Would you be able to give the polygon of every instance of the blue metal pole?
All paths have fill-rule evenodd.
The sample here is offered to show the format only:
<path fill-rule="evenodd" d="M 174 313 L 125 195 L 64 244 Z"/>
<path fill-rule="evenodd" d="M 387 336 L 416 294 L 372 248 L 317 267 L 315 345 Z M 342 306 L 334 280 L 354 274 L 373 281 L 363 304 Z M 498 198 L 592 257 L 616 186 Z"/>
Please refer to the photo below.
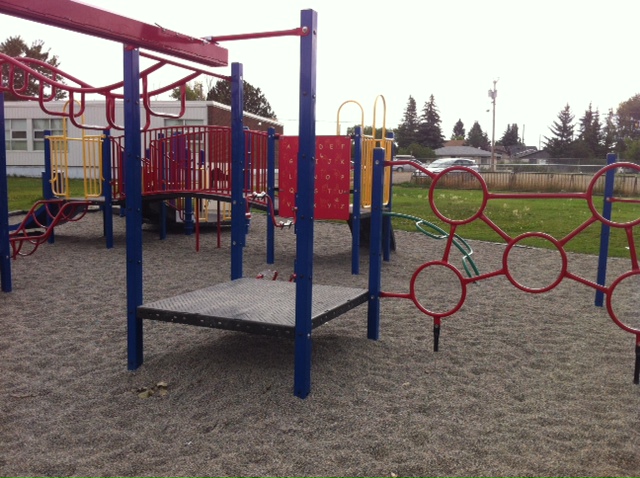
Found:
<path fill-rule="evenodd" d="M 51 180 L 53 177 L 51 163 L 51 146 L 50 141 L 48 138 L 51 134 L 50 130 L 43 131 L 45 139 L 44 144 L 44 154 L 45 170 L 42 174 L 42 181 L 43 197 L 46 201 L 55 198 L 53 191 Z M 55 242 L 55 231 L 52 227 L 47 243 L 52 244 Z M 52 219 L 48 213 L 46 213 L 46 223 L 48 228 L 51 225 Z M 56 172 L 56 177 L 59 181 L 61 179 L 61 175 Z"/>
<path fill-rule="evenodd" d="M 10 240 L 9 233 L 9 211 L 8 188 L 7 172 L 6 141 L 4 125 L 0 132 L 0 270 L 1 288 L 3 292 L 11 292 L 12 289 Z M 5 120 L 4 93 L 0 92 L 0 123 L 4 124 Z"/>
<path fill-rule="evenodd" d="M 245 134 L 243 126 L 243 66 L 239 63 L 232 63 L 231 107 L 232 121 L 231 125 L 232 131 L 232 154 L 231 185 L 232 189 L 231 198 L 231 222 L 232 226 L 231 237 L 231 280 L 243 278 L 243 249 L 245 241 L 247 222 L 245 217 L 246 209 L 244 194 L 245 144 Z"/>
<path fill-rule="evenodd" d="M 310 392 L 311 382 L 311 336 L 313 253 L 314 231 L 314 187 L 316 140 L 315 120 L 316 90 L 317 17 L 317 13 L 312 10 L 302 10 L 301 15 L 301 26 L 306 34 L 301 37 L 300 54 L 300 98 L 299 133 L 297 209 L 296 264 L 295 350 L 294 394 L 301 398 L 306 398 Z"/>
<path fill-rule="evenodd" d="M 128 366 L 129 370 L 137 369 L 143 362 L 143 331 L 142 320 L 137 317 L 137 307 L 143 304 L 142 225 L 142 187 L 140 118 L 139 57 L 139 50 L 136 48 L 124 46 L 124 83 L 125 163 L 126 227 L 127 282 L 127 327 L 128 349 Z"/>
<path fill-rule="evenodd" d="M 383 148 L 375 148 L 373 159 L 373 176 L 370 227 L 371 225 L 370 238 L 369 291 L 368 314 L 368 331 L 367 335 L 369 339 L 378 340 L 379 336 L 380 310 L 381 275 L 382 259 L 382 236 L 383 214 L 382 214 L 384 195 L 384 170 L 385 152 Z"/>
<path fill-rule="evenodd" d="M 51 149 L 50 142 L 48 138 L 51 134 L 50 130 L 43 131 L 45 139 L 44 144 L 44 166 L 45 170 L 42 174 L 42 182 L 43 198 L 47 200 L 54 198 L 51 181 L 52 177 L 51 154 Z"/>
<path fill-rule="evenodd" d="M 192 235 L 195 229 L 194 222 L 194 207 L 193 202 L 194 198 L 191 196 L 184 196 L 184 234 L 188 236 Z"/>
<path fill-rule="evenodd" d="M 383 221 L 382 225 L 383 229 L 383 260 L 388 263 L 390 260 L 392 245 L 392 237 L 393 233 L 392 228 L 392 220 L 391 216 L 383 216 Z M 392 207 L 392 178 L 390 178 L 389 187 L 389 202 L 385 207 L 387 211 L 390 211 Z M 387 138 L 393 142 L 393 132 L 387 133 Z"/>
<path fill-rule="evenodd" d="M 351 219 L 352 241 L 352 274 L 355 275 L 359 274 L 360 251 L 361 217 L 361 204 L 362 172 L 362 126 L 355 126 L 354 145 L 354 174 L 353 199 Z"/>
<path fill-rule="evenodd" d="M 275 211 L 275 149 L 276 134 L 274 128 L 268 128 L 268 144 L 267 167 L 267 193 L 273 206 Z M 266 261 L 269 265 L 275 263 L 275 227 L 272 219 L 268 215 L 267 220 L 267 230 L 266 247 L 267 245 Z"/>
<path fill-rule="evenodd" d="M 111 182 L 112 182 L 111 163 L 111 147 L 110 134 L 109 130 L 103 130 L 102 155 L 102 176 L 103 180 L 102 185 L 104 199 L 103 212 L 103 228 L 106 244 L 107 249 L 113 248 L 114 243 L 113 234 L 113 202 Z"/>
<path fill-rule="evenodd" d="M 606 282 L 607 261 L 608 255 L 610 236 L 610 226 L 606 224 L 602 223 L 601 227 L 600 244 L 597 278 L 597 284 L 604 286 Z M 611 169 L 605 173 L 605 187 L 604 194 L 603 217 L 608 220 L 611 220 L 612 212 L 612 203 L 610 200 L 614 193 L 615 177 L 615 169 Z M 604 293 L 598 289 L 595 294 L 595 305 L 602 308 L 604 301 Z M 616 162 L 617 156 L 612 152 L 607 155 L 607 164 L 609 165 Z"/>

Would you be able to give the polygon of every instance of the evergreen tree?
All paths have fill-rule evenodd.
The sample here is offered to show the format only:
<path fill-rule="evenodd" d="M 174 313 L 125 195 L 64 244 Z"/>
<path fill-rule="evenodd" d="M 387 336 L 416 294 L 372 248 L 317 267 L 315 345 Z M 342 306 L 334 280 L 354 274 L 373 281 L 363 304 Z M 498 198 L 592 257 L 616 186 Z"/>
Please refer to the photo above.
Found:
<path fill-rule="evenodd" d="M 518 125 L 516 123 L 508 125 L 507 124 L 507 128 L 502 137 L 496 144 L 502 145 L 511 155 L 511 148 L 514 146 L 518 146 L 522 144 L 519 137 Z"/>
<path fill-rule="evenodd" d="M 57 55 L 50 55 L 50 50 L 44 51 L 44 42 L 40 40 L 35 40 L 29 47 L 20 35 L 8 38 L 0 44 L 0 52 L 11 57 L 19 57 L 37 59 L 53 67 L 60 67 Z M 21 94 L 33 97 L 38 97 L 40 89 L 40 81 L 30 76 L 28 80 L 28 86 Z M 23 69 L 15 68 L 13 82 L 15 90 L 21 90 L 24 86 L 25 77 Z M 48 78 L 53 78 L 54 75 L 50 69 L 46 67 L 32 64 L 27 66 L 37 71 Z M 3 64 L 1 78 L 3 87 L 7 87 L 9 79 L 9 64 Z M 5 101 L 20 101 L 25 100 L 8 91 L 5 94 Z M 56 90 L 54 97 L 58 100 L 66 98 L 68 94 L 64 91 Z M 51 95 L 51 88 L 45 87 L 45 96 Z M 57 77 L 56 81 L 60 83 L 65 83 L 62 78 Z"/>
<path fill-rule="evenodd" d="M 483 131 L 477 120 L 473 125 L 468 134 L 466 141 L 466 145 L 473 147 L 480 148 L 487 151 L 491 151 L 491 145 L 487 134 Z"/>
<path fill-rule="evenodd" d="M 545 145 L 547 150 L 552 158 L 559 158 L 571 156 L 571 146 L 574 140 L 574 126 L 573 122 L 574 118 L 569 105 L 568 103 L 558 115 L 558 121 L 555 121 L 550 129 L 553 134 L 551 138 L 545 137 Z"/>
<path fill-rule="evenodd" d="M 249 83 L 243 80 L 243 95 L 244 103 L 243 107 L 245 112 L 252 113 L 267 118 L 276 119 L 276 115 L 260 88 L 256 88 Z M 223 80 L 218 80 L 215 84 L 209 91 L 206 97 L 206 100 L 218 102 L 227 105 L 231 105 L 231 86 L 230 82 Z"/>
<path fill-rule="evenodd" d="M 459 119 L 454 126 L 451 138 L 453 140 L 461 140 L 465 139 L 466 132 L 464 126 L 463 122 Z"/>
<path fill-rule="evenodd" d="M 636 94 L 636 95 L 620 104 L 617 110 L 617 125 L 619 136 L 622 138 L 629 138 L 635 140 L 640 139 L 640 94 Z"/>
<path fill-rule="evenodd" d="M 403 119 L 396 129 L 396 142 L 400 148 L 406 148 L 411 144 L 417 142 L 417 133 L 419 122 L 416 103 L 414 97 L 410 96 L 404 114 Z"/>
<path fill-rule="evenodd" d="M 579 126 L 580 132 L 578 136 L 578 139 L 583 142 L 588 153 L 586 157 L 593 158 L 600 158 L 604 156 L 602 145 L 602 135 L 598 109 L 594 112 L 590 103 L 588 108 L 585 112 L 584 116 L 579 120 Z"/>
<path fill-rule="evenodd" d="M 418 143 L 435 150 L 442 147 L 444 143 L 444 137 L 441 128 L 441 120 L 435 102 L 434 96 L 431 95 L 428 102 L 424 105 L 420 119 L 420 123 L 418 127 Z"/>
<path fill-rule="evenodd" d="M 615 121 L 615 116 L 612 109 L 610 109 L 605 120 L 602 130 L 602 147 L 605 154 L 615 151 L 618 147 L 617 142 L 618 135 L 616 126 Z"/>
<path fill-rule="evenodd" d="M 633 140 L 628 137 L 625 141 L 625 147 L 624 152 L 621 157 L 621 159 L 628 162 L 632 162 L 640 164 L 640 140 Z"/>

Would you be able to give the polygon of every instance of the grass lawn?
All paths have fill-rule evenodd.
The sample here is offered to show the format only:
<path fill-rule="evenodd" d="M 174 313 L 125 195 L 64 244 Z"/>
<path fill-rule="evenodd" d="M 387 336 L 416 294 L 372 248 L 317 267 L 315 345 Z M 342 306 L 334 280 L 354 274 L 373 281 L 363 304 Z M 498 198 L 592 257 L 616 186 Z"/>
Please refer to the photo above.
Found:
<path fill-rule="evenodd" d="M 561 240 L 592 216 L 586 200 L 580 199 L 490 199 L 484 212 L 489 219 L 511 237 L 515 237 L 526 232 L 543 232 Z M 394 185 L 392 208 L 394 212 L 399 212 L 420 217 L 449 232 L 451 227 L 435 216 L 430 207 L 428 197 L 428 189 L 406 185 Z M 477 190 L 450 190 L 438 189 L 434 196 L 436 206 L 443 216 L 460 221 L 472 216 L 480 209 L 482 202 L 482 192 Z M 600 245 L 601 223 L 597 221 L 565 244 L 566 251 L 591 254 L 598 254 Z M 478 219 L 468 224 L 458 226 L 455 232 L 463 238 L 497 242 L 505 242 L 503 238 L 484 221 Z M 640 218 L 640 204 L 615 202 L 613 206 L 612 219 L 617 223 L 624 223 Z M 611 228 L 610 256 L 621 257 L 629 257 L 628 243 L 625 228 Z M 550 248 L 554 247 L 549 241 L 541 238 L 529 238 L 519 244 Z M 393 219 L 394 228 L 411 231 L 416 231 L 415 223 L 402 219 Z M 596 197 L 594 201 L 597 210 L 601 211 L 603 206 L 603 197 Z M 634 230 L 634 237 L 636 241 L 640 240 L 640 234 Z"/>
<path fill-rule="evenodd" d="M 527 232 L 544 232 L 560 240 L 592 216 L 586 201 L 581 199 L 493 199 L 488 201 L 485 211 L 487 217 L 512 238 Z M 451 228 L 433 213 L 429 204 L 427 188 L 406 184 L 396 184 L 393 190 L 393 211 L 423 218 L 448 232 Z M 481 191 L 474 190 L 450 190 L 438 189 L 435 194 L 435 203 L 440 212 L 451 219 L 462 220 L 471 216 L 478 211 L 482 203 Z M 28 210 L 37 200 L 42 198 L 42 186 L 40 178 L 8 177 L 9 210 Z M 567 243 L 565 249 L 572 252 L 599 254 L 601 223 L 595 222 Z M 481 219 L 468 224 L 460 226 L 455 230 L 462 238 L 497 242 L 504 242 L 503 238 Z M 620 224 L 640 218 L 640 204 L 615 202 L 613 206 L 612 219 Z M 629 257 L 629 252 L 625 228 L 611 228 L 610 250 L 609 255 L 616 257 Z M 408 220 L 393 218 L 394 228 L 402 230 L 417 231 L 414 223 Z M 71 196 L 83 197 L 83 181 L 70 179 Z M 538 238 L 525 239 L 521 244 L 549 248 L 554 247 L 549 241 Z M 602 209 L 603 201 L 601 196 L 594 201 L 598 210 Z M 634 230 L 634 240 L 640 241 L 640 234 Z"/>
<path fill-rule="evenodd" d="M 8 180 L 9 211 L 23 210 L 28 211 L 36 201 L 43 199 L 42 188 L 42 180 L 38 178 L 20 177 L 10 176 L 6 179 Z M 71 179 L 70 181 L 71 197 L 84 197 L 84 190 L 83 181 Z"/>

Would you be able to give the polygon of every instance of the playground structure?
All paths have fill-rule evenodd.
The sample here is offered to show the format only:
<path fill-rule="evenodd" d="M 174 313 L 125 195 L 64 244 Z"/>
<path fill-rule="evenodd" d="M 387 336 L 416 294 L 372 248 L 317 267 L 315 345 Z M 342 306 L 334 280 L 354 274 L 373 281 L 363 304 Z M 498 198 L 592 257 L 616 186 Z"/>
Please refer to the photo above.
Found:
<path fill-rule="evenodd" d="M 310 387 L 312 329 L 363 303 L 368 303 L 368 338 L 379 339 L 380 298 L 399 298 L 412 300 L 419 310 L 433 318 L 436 349 L 442 319 L 458 311 L 465 301 L 467 284 L 503 274 L 518 288 L 529 293 L 542 293 L 554 288 L 564 279 L 572 279 L 595 290 L 600 299 L 605 295 L 609 315 L 618 326 L 636 336 L 636 365 L 634 380 L 637 384 L 640 365 L 640 330 L 626 323 L 615 313 L 612 298 L 620 283 L 640 274 L 633 237 L 633 228 L 640 220 L 622 224 L 611 221 L 606 206 L 615 201 L 630 201 L 612 196 L 615 167 L 638 167 L 627 163 L 611 164 L 595 177 L 586 193 L 521 195 L 517 198 L 574 198 L 586 201 L 593 215 L 573 232 L 559 240 L 543 233 L 527 233 L 512 238 L 490 220 L 484 213 L 488 200 L 513 198 L 517 195 L 489 193 L 480 174 L 455 166 L 437 175 L 424 171 L 434 180 L 428 194 L 433 212 L 450 227 L 442 260 L 426 262 L 417 268 L 410 280 L 409 292 L 386 292 L 381 289 L 382 250 L 385 215 L 385 178 L 392 164 L 385 148 L 373 147 L 370 182 L 363 179 L 371 188 L 371 223 L 368 289 L 342 288 L 313 284 L 313 225 L 315 218 L 314 197 L 317 148 L 315 129 L 315 72 L 317 16 L 312 10 L 302 11 L 300 28 L 282 32 L 241 36 L 245 39 L 284 34 L 300 36 L 300 127 L 297 152 L 294 157 L 297 162 L 297 199 L 295 203 L 296 233 L 296 282 L 260 281 L 243 278 L 242 253 L 247 226 L 248 183 L 254 176 L 245 172 L 247 161 L 246 134 L 242 126 L 242 64 L 232 63 L 232 109 L 233 123 L 228 133 L 232 161 L 230 171 L 218 171 L 210 166 L 202 169 L 199 177 L 186 176 L 180 169 L 156 168 L 145 174 L 140 112 L 135 104 L 141 96 L 139 88 L 139 47 L 144 46 L 170 54 L 191 43 L 179 42 L 170 47 L 162 43 L 149 45 L 120 31 L 116 36 L 87 21 L 80 30 L 78 22 L 59 17 L 34 0 L 19 3 L 5 2 L 0 8 L 2 12 L 94 34 L 133 45 L 124 48 L 125 66 L 124 76 L 125 130 L 120 157 L 123 166 L 115 182 L 124 193 L 127 228 L 127 308 L 129 368 L 135 369 L 142 365 L 142 318 L 274 335 L 289 335 L 295 339 L 294 393 L 302 399 L 308 395 Z M 231 182 L 231 282 L 147 304 L 142 301 L 142 200 L 145 186 L 160 194 L 168 194 L 173 180 L 180 182 L 207 185 Z M 629 239 L 632 269 L 618 278 L 608 287 L 604 285 L 606 269 L 606 233 L 602 237 L 604 266 L 596 283 L 574 275 L 568 269 L 564 245 L 590 225 L 601 222 L 604 231 L 611 227 L 624 228 Z M 507 243 L 502 268 L 466 278 L 449 262 L 457 227 L 475 220 L 483 220 Z M 534 289 L 518 283 L 509 271 L 509 252 L 520 242 L 530 236 L 548 240 L 560 253 L 562 260 L 561 272 L 555 281 L 542 288 Z M 457 171 L 472 174 L 483 188 L 483 202 L 475 213 L 466 219 L 450 219 L 439 212 L 433 195 L 439 181 L 445 175 Z M 416 294 L 416 281 L 428 268 L 445 267 L 455 274 L 460 284 L 461 296 L 454 308 L 444 311 L 431 310 Z M 182 52 L 177 56 L 215 66 L 225 66 L 218 45 L 208 44 L 214 51 L 210 57 L 199 48 L 202 44 L 194 40 L 197 52 Z M 597 211 L 593 197 L 595 182 L 606 175 L 605 212 Z M 154 139 L 153 151 L 160 151 L 183 139 L 169 136 Z M 116 16 L 111 21 L 120 25 L 130 25 L 131 20 Z M 251 308 L 239 307 L 250 296 L 253 300 Z M 5 281 L 8 260 L 3 260 L 3 286 Z M 3 259 L 8 247 L 4 238 L 2 242 Z M 92 13 L 95 9 L 85 6 L 84 15 Z M 6 198 L 6 181 L 0 190 Z M 168 174 L 158 178 L 158 169 Z M 7 217 L 1 217 L 3 232 Z M 184 145 L 178 145 L 178 151 L 185 151 Z M 143 91 L 142 97 L 148 99 L 148 92 Z M 356 141 L 356 151 L 363 146 Z"/>
<path fill-rule="evenodd" d="M 41 245 L 52 240 L 55 227 L 66 222 L 78 221 L 86 214 L 91 203 L 90 201 L 66 201 L 58 199 L 40 200 L 35 203 L 22 220 L 10 233 L 9 240 L 11 247 L 11 257 L 32 255 Z"/>
<path fill-rule="evenodd" d="M 230 221 L 229 206 L 231 195 L 231 127 L 206 125 L 163 127 L 143 130 L 142 193 L 145 206 L 152 200 L 159 205 L 158 217 L 153 219 L 161 224 L 161 238 L 166 237 L 167 221 L 171 212 L 183 223 L 186 234 L 196 231 L 196 249 L 199 249 L 199 226 L 209 219 L 210 202 L 217 205 L 215 223 L 219 226 L 222 220 Z M 19 225 L 11 226 L 12 257 L 32 254 L 43 242 L 53 242 L 53 228 L 71 220 L 64 212 L 84 210 L 91 204 L 125 204 L 124 167 L 124 136 L 111 136 L 109 129 L 98 135 L 89 135 L 83 128 L 81 138 L 68 137 L 67 117 L 62 118 L 62 135 L 45 135 L 43 187 L 47 200 L 36 203 Z M 352 274 L 359 274 L 360 252 L 360 219 L 369 215 L 371 204 L 371 182 L 374 146 L 379 143 L 385 150 L 385 158 L 392 157 L 393 135 L 382 138 L 362 134 L 362 127 L 356 127 L 353 136 L 320 136 L 316 138 L 315 220 L 347 220 L 354 231 L 352 246 Z M 298 138 L 294 136 L 276 135 L 272 128 L 268 132 L 245 130 L 245 171 L 243 191 L 247 200 L 247 216 L 253 207 L 267 210 L 272 220 L 267 236 L 267 263 L 274 263 L 274 228 L 295 225 L 295 196 L 297 189 L 297 162 Z M 391 171 L 385 170 L 384 199 L 388 215 L 413 220 L 420 231 L 432 238 L 445 239 L 446 232 L 423 219 L 390 212 L 391 190 Z M 77 146 L 82 159 L 84 192 L 81 198 L 72 198 L 69 183 L 69 160 L 72 146 Z M 454 242 L 463 255 L 463 265 L 469 275 L 472 267 L 478 273 L 471 257 L 473 250 L 458 236 Z M 110 207 L 103 207 L 105 225 L 112 222 Z M 374 103 L 374 125 L 377 105 L 381 101 L 386 106 L 384 97 L 379 94 Z M 108 248 L 112 246 L 111 227 L 106 227 Z M 280 167 L 280 185 L 274 182 L 277 163 Z M 342 104 L 355 103 L 360 107 L 364 119 L 364 108 L 357 102 L 350 100 Z M 276 216 L 292 218 L 284 222 L 276 222 Z M 65 102 L 62 115 L 69 111 L 69 102 Z M 37 71 L 27 70 L 25 74 L 38 75 Z M 391 238 L 386 238 L 385 245 L 391 246 Z M 352 142 L 357 146 L 352 157 Z M 218 247 L 220 247 L 220 231 L 218 227 Z M 389 260 L 389 253 L 385 248 L 385 258 Z M 23 250 L 24 243 L 33 246 Z M 82 104 L 76 100 L 76 108 Z M 55 209 L 62 207 L 61 214 Z"/>
<path fill-rule="evenodd" d="M 129 368 L 134 369 L 142 365 L 142 323 L 138 309 L 142 309 L 142 244 L 141 237 L 143 185 L 154 185 L 153 178 L 146 182 L 141 167 L 142 151 L 140 110 L 135 106 L 140 98 L 139 44 L 166 53 L 170 52 L 185 59 L 199 61 L 210 66 L 222 66 L 226 64 L 226 51 L 217 46 L 218 37 L 203 47 L 201 38 L 186 44 L 183 36 L 144 24 L 164 41 L 150 42 L 136 42 L 131 37 L 140 27 L 140 23 L 115 15 L 104 15 L 99 26 L 94 20 L 96 10 L 70 1 L 56 4 L 56 9 L 36 2 L 4 2 L 0 7 L 0 11 L 22 17 L 125 42 L 125 77 L 123 82 L 125 110 L 125 123 L 122 176 L 113 180 L 123 186 L 127 232 L 127 292 Z M 296 370 L 296 393 L 300 396 L 307 396 L 310 386 L 310 349 L 311 307 L 313 228 L 314 213 L 313 198 L 315 163 L 315 135 L 313 109 L 315 81 L 316 14 L 312 11 L 303 11 L 301 27 L 284 32 L 274 32 L 242 36 L 237 38 L 258 38 L 262 36 L 293 35 L 301 37 L 301 89 L 307 92 L 301 98 L 301 122 L 298 157 L 298 200 L 296 204 L 297 253 L 295 290 Z M 247 223 L 247 200 L 244 189 L 245 135 L 242 125 L 242 66 L 234 62 L 231 75 L 232 89 L 231 166 L 232 204 L 231 279 L 242 279 L 242 252 Z M 107 105 L 118 98 L 109 88 L 100 91 L 81 84 L 79 88 L 69 89 L 70 99 L 75 100 L 73 93 L 79 94 L 81 105 L 86 91 L 101 92 L 107 99 Z M 144 112 L 150 112 L 148 98 L 156 93 L 146 91 L 148 68 L 142 75 Z M 350 309 L 366 299 L 366 291 L 357 290 L 358 303 L 347 302 Z M 40 77 L 41 83 L 62 89 L 62 84 Z M 105 21 L 117 25 L 116 30 L 102 31 Z M 108 105 L 106 114 L 111 127 L 118 128 L 110 115 Z M 69 118 L 78 117 L 71 100 Z M 41 87 L 39 99 L 42 105 L 46 100 Z M 3 273 L 8 270 L 8 261 L 3 261 Z M 203 54 L 203 50 L 212 50 L 213 55 Z M 60 11 L 66 11 L 68 15 L 60 18 Z M 327 295 L 335 301 L 333 292 Z M 307 333 L 300 332 L 305 328 L 309 329 Z"/>
<path fill-rule="evenodd" d="M 231 128 L 223 126 L 177 126 L 143 130 L 142 195 L 145 206 L 152 201 L 159 205 L 158 217 L 153 219 L 161 225 L 161 237 L 165 238 L 168 219 L 172 213 L 189 235 L 195 230 L 199 244 L 198 228 L 203 223 L 220 224 L 223 220 L 230 221 L 229 205 L 231 201 Z M 45 137 L 43 188 L 47 201 L 88 202 L 95 204 L 126 204 L 125 188 L 124 136 L 111 136 L 109 129 L 98 135 L 82 135 L 81 139 L 67 137 L 65 117 L 62 135 Z M 273 263 L 274 228 L 295 224 L 295 195 L 297 191 L 297 171 L 295 158 L 298 147 L 297 136 L 276 135 L 272 128 L 268 132 L 245 130 L 245 173 L 242 190 L 247 198 L 247 216 L 253 207 L 266 210 L 274 222 L 268 233 L 268 262 Z M 355 157 L 351 156 L 351 138 L 347 136 L 324 136 L 317 139 L 317 166 L 315 186 L 315 219 L 346 220 L 356 230 L 362 216 L 368 214 L 372 197 L 360 194 L 360 176 L 371 172 L 373 149 L 359 148 Z M 83 177 L 84 192 L 80 198 L 72 198 L 69 183 L 69 163 L 70 149 L 74 142 L 79 146 L 85 173 Z M 21 225 L 21 229 L 53 227 L 63 222 L 44 220 L 50 214 L 41 203 L 40 208 L 32 208 Z M 359 231 L 355 231 L 353 245 L 353 274 L 359 273 Z M 361 134 L 359 127 L 354 140 L 357 144 L 374 142 L 373 138 Z M 110 208 L 104 206 L 105 222 L 111 223 Z M 25 236 L 12 233 L 12 244 L 16 244 Z M 390 198 L 391 182 L 389 174 L 384 185 Z M 391 154 L 392 137 L 382 142 Z M 280 164 L 280 182 L 276 184 L 276 163 Z M 211 202 L 217 206 L 217 214 L 210 214 Z M 292 219 L 277 223 L 276 215 Z M 350 164 L 358 164 L 357 173 L 351 168 Z M 362 150 L 372 153 L 363 157 Z"/>

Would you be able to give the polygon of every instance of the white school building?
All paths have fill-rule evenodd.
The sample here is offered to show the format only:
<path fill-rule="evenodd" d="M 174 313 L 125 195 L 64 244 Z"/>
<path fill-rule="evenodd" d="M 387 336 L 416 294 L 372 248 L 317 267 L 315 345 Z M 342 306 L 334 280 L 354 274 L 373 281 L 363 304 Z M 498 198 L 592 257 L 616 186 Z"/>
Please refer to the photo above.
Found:
<path fill-rule="evenodd" d="M 81 117 L 76 118 L 76 123 L 100 127 L 96 129 L 80 129 L 69 120 L 44 112 L 37 101 L 23 101 L 5 102 L 5 128 L 7 163 L 7 175 L 18 176 L 39 177 L 44 170 L 44 132 L 48 130 L 53 135 L 58 136 L 66 133 L 66 137 L 80 139 L 84 136 L 102 135 L 102 128 L 109 130 L 105 101 L 85 101 L 85 110 Z M 188 101 L 184 115 L 177 119 L 181 106 L 180 101 L 154 101 L 152 105 L 152 111 L 172 116 L 173 117 L 151 116 L 149 128 L 157 128 L 186 125 L 207 125 L 230 126 L 231 118 L 230 107 L 214 101 Z M 83 178 L 82 141 L 69 141 L 69 178 Z M 279 135 L 283 133 L 283 124 L 276 120 L 265 118 L 249 113 L 244 113 L 244 123 L 249 129 L 265 131 L 273 127 Z M 44 103 L 48 110 L 54 112 L 68 111 L 69 106 L 67 100 Z M 115 107 L 114 124 L 123 126 L 124 122 L 123 104 L 119 101 Z M 110 133 L 113 137 L 122 135 L 123 131 L 111 129 Z M 141 107 L 141 121 L 144 126 L 146 119 L 145 110 Z M 76 112 L 79 107 L 76 102 Z"/>

